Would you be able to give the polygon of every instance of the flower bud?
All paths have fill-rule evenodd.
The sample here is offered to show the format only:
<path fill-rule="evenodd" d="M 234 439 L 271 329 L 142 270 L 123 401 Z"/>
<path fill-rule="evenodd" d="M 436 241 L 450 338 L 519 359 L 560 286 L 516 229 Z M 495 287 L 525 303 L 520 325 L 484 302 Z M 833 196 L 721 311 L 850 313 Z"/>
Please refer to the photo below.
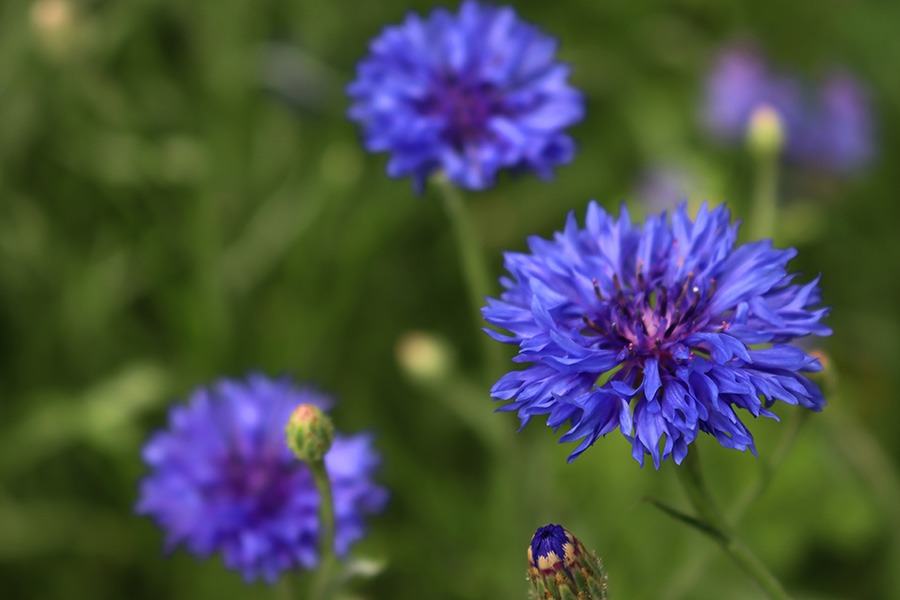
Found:
<path fill-rule="evenodd" d="M 396 351 L 398 362 L 403 370 L 413 379 L 423 382 L 439 381 L 451 373 L 454 363 L 452 350 L 447 343 L 439 337 L 429 333 L 417 331 L 413 331 L 405 334 L 398 342 Z"/>
<path fill-rule="evenodd" d="M 784 128 L 781 116 L 774 108 L 765 103 L 756 107 L 751 114 L 747 129 L 747 142 L 751 152 L 760 157 L 771 157 L 779 155 L 784 145 Z"/>
<path fill-rule="evenodd" d="M 533 596 L 536 600 L 608 600 L 607 578 L 603 570 L 601 560 L 595 554 L 587 552 L 581 542 L 560 525 L 550 524 L 537 529 L 527 550 L 529 564 L 528 577 L 531 583 Z"/>
<path fill-rule="evenodd" d="M 299 459 L 308 462 L 315 462 L 323 459 L 331 446 L 334 435 L 334 427 L 330 418 L 321 410 L 313 404 L 301 404 L 292 412 L 286 427 L 286 434 L 288 446 Z"/>
<path fill-rule="evenodd" d="M 32 26 L 40 42 L 46 51 L 55 57 L 61 57 L 70 50 L 75 37 L 76 21 L 76 10 L 68 0 L 36 0 L 31 7 L 30 16 Z"/>

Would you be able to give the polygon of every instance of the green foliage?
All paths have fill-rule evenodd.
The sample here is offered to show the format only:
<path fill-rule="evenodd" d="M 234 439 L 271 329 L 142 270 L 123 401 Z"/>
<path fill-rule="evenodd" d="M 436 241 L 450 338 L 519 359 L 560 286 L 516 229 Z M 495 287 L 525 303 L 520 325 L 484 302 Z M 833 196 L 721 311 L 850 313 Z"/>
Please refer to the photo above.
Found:
<path fill-rule="evenodd" d="M 284 589 L 245 585 L 216 559 L 200 563 L 179 550 L 165 558 L 160 534 L 148 520 L 133 516 L 143 439 L 163 422 L 167 405 L 220 374 L 290 371 L 339 397 L 333 416 L 340 431 L 373 430 L 385 459 L 382 479 L 392 490 L 391 506 L 356 552 L 387 561 L 379 576 L 354 586 L 361 598 L 517 598 L 525 595 L 523 550 L 536 524 L 563 521 L 603 556 L 616 598 L 759 598 L 759 591 L 707 540 L 641 501 L 649 497 L 686 507 L 670 467 L 639 470 L 618 433 L 601 441 L 571 465 L 552 432 L 536 423 L 517 435 L 514 415 L 494 413 L 478 360 L 481 337 L 470 310 L 448 223 L 433 190 L 416 199 L 408 183 L 384 176 L 384 158 L 365 154 L 344 112 L 343 87 L 373 34 L 411 9 L 428 10 L 432 2 L 73 0 L 67 17 L 22 0 L 0 4 L 0 392 L 0 587 L 7 598 L 174 599 L 271 598 Z M 900 4 L 684 0 L 669 3 L 583 0 L 566 3 L 517 2 L 523 15 L 561 38 L 561 54 L 589 99 L 587 120 L 574 130 L 580 153 L 551 183 L 507 177 L 493 190 L 470 199 L 493 276 L 500 274 L 501 250 L 524 248 L 527 234 L 547 235 L 594 197 L 609 208 L 625 200 L 640 214 L 635 187 L 647 165 L 673 165 L 692 174 L 691 201 L 726 201 L 745 217 L 752 193 L 752 162 L 743 151 L 718 148 L 703 136 L 696 117 L 704 70 L 721 42 L 747 34 L 761 41 L 778 62 L 812 76 L 838 61 L 871 83 L 878 113 L 880 158 L 869 172 L 850 181 L 785 169 L 777 244 L 801 246 L 798 270 L 820 273 L 835 335 L 823 344 L 830 358 L 829 408 L 807 420 L 780 465 L 768 471 L 786 423 L 753 422 L 761 460 L 701 441 L 708 482 L 721 507 L 735 506 L 747 493 L 760 499 L 732 519 L 753 548 L 799 598 L 900 598 L 900 483 L 897 477 L 900 339 L 899 219 L 900 157 Z M 445 341 L 454 358 L 428 379 L 405 376 L 396 359 L 395 345 L 416 329 Z M 289 582 L 301 590 L 309 578 L 299 574 Z"/>

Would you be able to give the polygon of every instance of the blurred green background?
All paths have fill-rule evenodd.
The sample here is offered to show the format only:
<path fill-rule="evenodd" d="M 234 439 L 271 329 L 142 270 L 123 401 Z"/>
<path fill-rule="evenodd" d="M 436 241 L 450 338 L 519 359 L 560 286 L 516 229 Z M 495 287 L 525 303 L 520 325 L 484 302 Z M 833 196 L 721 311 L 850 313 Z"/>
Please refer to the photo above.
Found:
<path fill-rule="evenodd" d="M 98 0 L 37 2 L 14 0 L 0 4 L 0 571 L 0 596 L 6 599 L 270 598 L 282 591 L 245 583 L 216 559 L 200 563 L 182 551 L 164 557 L 161 534 L 150 520 L 133 516 L 143 440 L 196 385 L 257 369 L 290 373 L 337 396 L 336 422 L 342 431 L 373 430 L 385 461 L 380 480 L 391 489 L 391 505 L 354 553 L 387 560 L 385 572 L 353 588 L 363 598 L 524 598 L 525 548 L 536 526 L 559 521 L 605 558 L 614 599 L 761 598 L 761 593 L 707 539 L 641 501 L 650 496 L 687 509 L 671 466 L 640 469 L 617 432 L 569 465 L 553 431 L 536 421 L 518 436 L 515 416 L 495 413 L 478 361 L 481 335 L 471 314 L 448 221 L 434 192 L 416 199 L 409 183 L 384 176 L 384 156 L 367 156 L 345 114 L 344 87 L 372 37 L 410 10 L 429 11 L 431 2 Z M 593 197 L 611 209 L 626 201 L 640 217 L 639 182 L 655 165 L 686 174 L 691 201 L 727 202 L 737 216 L 746 215 L 753 183 L 752 163 L 741 149 L 723 149 L 705 138 L 697 118 L 703 78 L 717 49 L 734 38 L 756 39 L 776 63 L 815 80 L 830 66 L 844 65 L 870 85 L 876 111 L 879 157 L 868 171 L 849 180 L 790 169 L 782 179 L 783 213 L 776 242 L 801 250 L 792 266 L 808 278 L 820 272 L 834 336 L 824 341 L 830 407 L 804 421 L 781 405 L 782 423 L 752 422 L 761 459 L 720 448 L 706 436 L 698 442 L 717 499 L 732 507 L 765 476 L 786 430 L 803 425 L 767 487 L 742 520 L 739 530 L 798 598 L 900 598 L 900 488 L 898 484 L 900 237 L 897 232 L 900 146 L 900 2 L 679 0 L 674 2 L 572 0 L 564 3 L 518 2 L 520 14 L 561 39 L 560 57 L 573 65 L 572 81 L 588 95 L 587 119 L 573 129 L 580 152 L 552 183 L 503 177 L 495 189 L 469 198 L 493 275 L 501 274 L 502 250 L 523 250 L 527 234 L 549 235 Z M 440 381 L 411 378 L 398 363 L 397 346 L 414 330 L 439 337 L 456 358 Z"/>

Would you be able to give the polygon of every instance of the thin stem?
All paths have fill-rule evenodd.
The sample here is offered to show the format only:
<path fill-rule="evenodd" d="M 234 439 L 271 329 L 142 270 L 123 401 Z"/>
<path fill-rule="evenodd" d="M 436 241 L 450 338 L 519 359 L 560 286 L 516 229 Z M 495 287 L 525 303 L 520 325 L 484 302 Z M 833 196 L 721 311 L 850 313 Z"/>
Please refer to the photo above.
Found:
<path fill-rule="evenodd" d="M 813 412 L 805 410 L 803 411 L 793 411 L 793 415 L 785 427 L 778 443 L 770 455 L 769 459 L 763 462 L 760 474 L 753 484 L 747 488 L 730 509 L 729 516 L 733 522 L 738 523 L 753 503 L 765 493 L 778 469 L 783 462 L 794 443 L 800 431 Z"/>
<path fill-rule="evenodd" d="M 693 448 L 684 461 L 676 470 L 679 480 L 686 492 L 691 503 L 701 518 L 716 530 L 719 535 L 712 536 L 730 558 L 764 590 L 768 596 L 774 600 L 789 600 L 790 597 L 778 581 L 747 545 L 742 542 L 730 528 L 715 503 L 703 479 L 697 449 Z"/>
<path fill-rule="evenodd" d="M 442 175 L 434 179 L 443 201 L 444 207 L 453 228 L 461 265 L 468 290 L 470 304 L 473 316 L 477 315 L 476 322 L 479 326 L 483 324 L 480 314 L 486 297 L 490 295 L 491 284 L 482 248 L 477 236 L 471 213 L 458 190 L 453 184 Z M 484 366 L 489 378 L 497 377 L 502 373 L 505 361 L 502 346 L 485 335 L 481 333 Z"/>
<path fill-rule="evenodd" d="M 812 413 L 808 411 L 794 412 L 793 418 L 787 423 L 773 452 L 768 453 L 768 457 L 761 466 L 760 474 L 744 491 L 727 512 L 731 522 L 739 525 L 750 506 L 765 493 L 779 467 L 783 463 L 799 432 Z M 669 600 L 682 597 L 703 575 L 712 557 L 712 547 L 708 547 L 703 550 L 690 555 L 691 561 L 679 570 L 679 576 L 664 586 L 659 600 Z"/>
<path fill-rule="evenodd" d="M 320 497 L 319 513 L 320 519 L 320 564 L 312 586 L 311 598 L 315 600 L 325 600 L 331 596 L 332 572 L 336 559 L 334 541 L 335 523 L 333 501 L 330 483 L 325 466 L 324 460 L 307 463 L 311 472 Z"/>
<path fill-rule="evenodd" d="M 457 187 L 445 177 L 439 176 L 434 179 L 453 229 L 461 266 L 467 287 L 472 314 L 479 326 L 484 324 L 480 311 L 491 291 L 492 285 L 482 246 L 478 238 L 471 212 Z M 488 492 L 491 498 L 491 508 L 485 515 L 496 535 L 495 547 L 501 547 L 506 540 L 513 539 L 517 532 L 521 511 L 517 499 L 522 487 L 521 465 L 512 434 L 505 428 L 494 445 L 495 451 L 492 464 L 491 486 Z M 481 338 L 482 358 L 482 372 L 491 383 L 502 374 L 508 361 L 502 345 L 483 333 L 478 332 Z M 499 559 L 495 553 L 493 560 L 494 568 L 502 570 L 515 568 L 516 558 L 512 555 L 503 555 Z"/>
<path fill-rule="evenodd" d="M 288 580 L 288 576 L 284 576 L 274 588 L 274 598 L 277 600 L 292 600 L 293 596 L 292 591 L 292 587 Z"/>
<path fill-rule="evenodd" d="M 777 152 L 761 154 L 755 155 L 756 178 L 753 204 L 750 217 L 749 230 L 752 239 L 774 238 L 777 226 L 777 199 L 778 161 L 779 157 Z"/>

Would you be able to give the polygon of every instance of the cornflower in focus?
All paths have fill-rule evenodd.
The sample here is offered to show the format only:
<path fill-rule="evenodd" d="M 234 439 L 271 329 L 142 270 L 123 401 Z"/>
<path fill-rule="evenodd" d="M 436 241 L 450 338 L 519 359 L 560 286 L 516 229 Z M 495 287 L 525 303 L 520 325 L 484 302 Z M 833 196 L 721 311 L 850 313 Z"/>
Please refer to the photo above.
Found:
<path fill-rule="evenodd" d="M 296 458 L 285 441 L 285 428 L 294 409 L 303 403 L 326 410 L 332 401 L 313 390 L 297 388 L 288 378 L 272 379 L 254 373 L 243 380 L 222 379 L 210 387 L 196 389 L 187 404 L 172 408 L 167 428 L 153 435 L 143 449 L 143 457 L 151 472 L 142 480 L 136 512 L 152 517 L 165 532 L 168 551 L 182 543 L 191 553 L 204 558 L 219 551 L 227 568 L 240 571 L 248 582 L 261 577 L 271 583 L 288 569 L 316 567 L 319 559 L 319 496 L 308 466 Z M 364 535 L 364 516 L 381 511 L 387 499 L 386 491 L 371 480 L 380 460 L 368 435 L 335 436 L 324 460 L 332 490 L 336 523 L 335 548 L 339 556 L 347 553 L 352 543 Z"/>
<path fill-rule="evenodd" d="M 401 25 L 386 28 L 370 45 L 370 55 L 358 64 L 357 78 L 347 89 L 352 101 L 348 116 L 362 127 L 365 145 L 369 151 L 391 153 L 387 168 L 390 177 L 412 177 L 415 188 L 420 191 L 431 174 L 440 172 L 460 187 L 480 190 L 492 185 L 499 170 L 532 171 L 542 178 L 550 178 L 554 167 L 572 160 L 575 143 L 563 130 L 582 119 L 584 111 L 582 95 L 567 83 L 570 68 L 555 61 L 557 41 L 519 18 L 511 7 L 490 7 L 471 0 L 462 3 L 457 14 L 439 8 L 426 17 L 410 14 Z"/>
<path fill-rule="evenodd" d="M 643 226 L 632 223 L 624 207 L 617 221 L 593 201 L 582 229 L 570 213 L 565 229 L 551 240 L 529 237 L 530 253 L 506 253 L 505 265 L 511 276 L 500 279 L 505 289 L 499 300 L 490 298 L 482 313 L 487 322 L 511 333 L 486 330 L 494 339 L 520 347 L 515 361 L 527 367 L 504 375 L 490 390 L 494 399 L 513 401 L 500 409 L 518 412 L 523 427 L 534 415 L 547 415 L 547 425 L 557 428 L 568 421 L 572 426 L 560 441 L 583 440 L 569 458 L 570 462 L 600 437 L 618 428 L 633 445 L 632 456 L 643 465 L 645 455 L 651 455 L 655 467 L 671 456 L 680 464 L 700 431 L 712 434 L 725 447 L 755 452 L 753 437 L 735 410 L 741 408 L 754 417 L 778 418 L 769 409 L 777 400 L 819 411 L 825 404 L 820 389 L 803 374 L 821 370 L 820 362 L 789 342 L 807 334 L 830 335 L 830 329 L 820 322 L 828 309 L 812 307 L 819 303 L 818 278 L 801 286 L 785 268 L 797 251 L 773 249 L 770 239 L 736 246 L 737 230 L 724 206 L 709 210 L 704 204 L 693 222 L 683 204 L 668 218 L 666 213 L 648 218 Z"/>
<path fill-rule="evenodd" d="M 721 52 L 706 81 L 703 116 L 708 129 L 716 138 L 734 143 L 744 140 L 752 113 L 760 107 L 769 107 L 777 113 L 784 127 L 785 139 L 784 153 L 787 159 L 809 167 L 842 174 L 857 170 L 870 162 L 874 154 L 874 134 L 870 102 L 865 87 L 847 71 L 834 71 L 828 74 L 819 88 L 789 73 L 776 71 L 759 52 L 749 46 L 732 46 Z"/>

